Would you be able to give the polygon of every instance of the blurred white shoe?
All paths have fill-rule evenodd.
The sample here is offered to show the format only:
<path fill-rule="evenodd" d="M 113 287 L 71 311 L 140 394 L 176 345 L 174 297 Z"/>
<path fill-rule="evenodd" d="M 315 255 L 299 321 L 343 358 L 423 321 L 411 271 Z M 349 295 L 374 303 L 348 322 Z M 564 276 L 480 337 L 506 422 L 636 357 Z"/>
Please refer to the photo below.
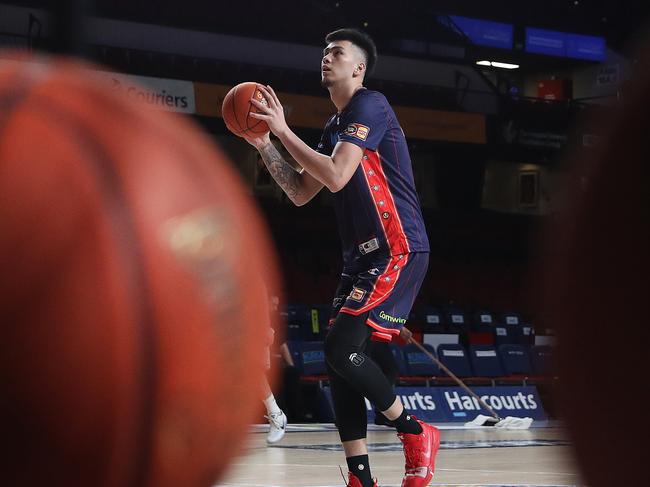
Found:
<path fill-rule="evenodd" d="M 266 439 L 267 443 L 272 444 L 277 442 L 281 440 L 284 436 L 286 431 L 287 421 L 286 415 L 281 411 L 280 413 L 272 414 L 265 416 L 268 419 L 270 427 L 269 432 Z"/>

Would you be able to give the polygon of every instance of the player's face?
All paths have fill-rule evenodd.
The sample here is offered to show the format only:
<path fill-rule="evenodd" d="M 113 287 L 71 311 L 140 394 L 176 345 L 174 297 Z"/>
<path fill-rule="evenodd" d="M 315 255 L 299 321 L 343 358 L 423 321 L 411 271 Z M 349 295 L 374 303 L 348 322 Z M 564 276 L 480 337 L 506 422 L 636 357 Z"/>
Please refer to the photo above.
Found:
<path fill-rule="evenodd" d="M 328 44 L 323 53 L 323 57 L 321 63 L 321 84 L 325 87 L 329 87 L 352 79 L 355 71 L 359 66 L 361 61 L 358 50 L 350 41 L 334 41 Z"/>

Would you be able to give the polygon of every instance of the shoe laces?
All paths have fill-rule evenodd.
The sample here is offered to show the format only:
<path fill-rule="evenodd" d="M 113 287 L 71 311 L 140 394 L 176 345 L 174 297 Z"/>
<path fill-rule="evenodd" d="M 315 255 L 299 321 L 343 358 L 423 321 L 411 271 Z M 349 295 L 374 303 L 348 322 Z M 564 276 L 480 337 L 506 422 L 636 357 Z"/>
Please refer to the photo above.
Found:
<path fill-rule="evenodd" d="M 401 440 L 404 446 L 405 465 L 406 471 L 411 470 L 419 466 L 421 456 L 425 449 L 418 446 L 420 445 L 408 444 L 407 445 L 405 437 L 403 434 L 398 434 L 399 439 Z"/>
<path fill-rule="evenodd" d="M 404 450 L 405 460 L 406 465 L 404 466 L 408 469 L 413 469 L 418 467 L 420 462 L 421 455 L 422 449 L 411 449 L 409 450 Z"/>
<path fill-rule="evenodd" d="M 343 472 L 343 468 L 339 465 L 340 472 L 343 480 L 346 484 L 346 487 L 350 485 L 351 477 L 352 473 L 350 472 L 348 472 L 348 477 L 347 481 Z"/>
<path fill-rule="evenodd" d="M 281 419 L 283 415 L 282 413 L 277 413 L 279 414 L 272 414 L 263 416 L 269 421 L 271 425 L 277 428 L 282 428 L 283 421 L 281 421 Z"/>

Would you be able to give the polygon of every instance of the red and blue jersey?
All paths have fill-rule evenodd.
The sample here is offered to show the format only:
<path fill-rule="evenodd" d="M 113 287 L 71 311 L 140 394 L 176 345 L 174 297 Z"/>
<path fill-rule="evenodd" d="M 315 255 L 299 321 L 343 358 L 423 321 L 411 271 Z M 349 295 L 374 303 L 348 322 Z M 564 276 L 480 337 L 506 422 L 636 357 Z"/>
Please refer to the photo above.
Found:
<path fill-rule="evenodd" d="M 334 194 L 335 207 L 342 244 L 344 264 L 350 265 L 367 254 L 376 252 L 391 255 L 399 255 L 417 252 L 429 252 L 429 244 L 415 187 L 411 161 L 405 137 L 394 112 L 383 95 L 379 92 L 360 88 L 341 112 L 331 117 L 326 125 L 317 150 L 321 153 L 331 155 L 338 141 L 351 142 L 364 150 L 361 162 L 350 180 L 343 189 Z"/>

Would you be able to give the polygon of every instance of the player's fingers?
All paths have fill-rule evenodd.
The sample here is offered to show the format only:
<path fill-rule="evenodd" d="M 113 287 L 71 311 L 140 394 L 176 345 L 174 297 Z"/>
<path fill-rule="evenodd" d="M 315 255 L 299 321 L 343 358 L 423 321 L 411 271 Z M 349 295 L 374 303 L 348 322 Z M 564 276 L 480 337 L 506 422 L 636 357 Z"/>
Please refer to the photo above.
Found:
<path fill-rule="evenodd" d="M 256 107 L 261 110 L 265 113 L 267 113 L 270 111 L 270 107 L 267 105 L 255 99 L 251 99 L 251 103 Z"/>
<path fill-rule="evenodd" d="M 264 113 L 249 112 L 249 116 L 253 117 L 254 118 L 263 120 L 267 121 L 271 119 L 272 117 L 271 115 L 263 114 Z"/>
<path fill-rule="evenodd" d="M 266 87 L 270 93 L 274 100 L 278 106 L 282 106 L 281 105 L 280 101 L 277 95 L 273 89 L 270 85 L 267 85 Z"/>
<path fill-rule="evenodd" d="M 268 104 L 271 109 L 275 109 L 276 107 L 279 103 L 276 103 L 276 100 L 266 87 L 259 85 L 258 87 L 259 89 L 262 93 L 267 101 Z"/>

